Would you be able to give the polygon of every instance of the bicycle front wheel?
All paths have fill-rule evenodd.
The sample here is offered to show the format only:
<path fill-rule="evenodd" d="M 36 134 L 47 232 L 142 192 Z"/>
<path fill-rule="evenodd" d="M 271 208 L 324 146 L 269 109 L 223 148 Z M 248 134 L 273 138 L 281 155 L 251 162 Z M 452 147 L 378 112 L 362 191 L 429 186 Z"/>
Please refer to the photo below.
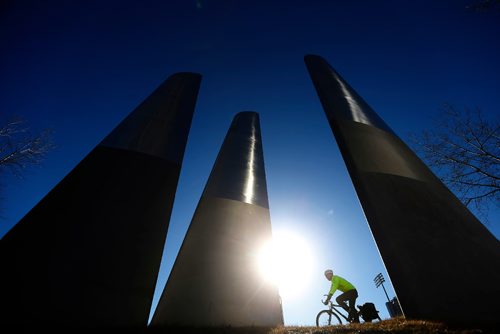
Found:
<path fill-rule="evenodd" d="M 329 310 L 324 310 L 319 312 L 316 318 L 316 325 L 319 327 L 324 326 L 328 326 L 332 325 L 343 324 L 342 323 L 339 317 L 334 313 Z"/>

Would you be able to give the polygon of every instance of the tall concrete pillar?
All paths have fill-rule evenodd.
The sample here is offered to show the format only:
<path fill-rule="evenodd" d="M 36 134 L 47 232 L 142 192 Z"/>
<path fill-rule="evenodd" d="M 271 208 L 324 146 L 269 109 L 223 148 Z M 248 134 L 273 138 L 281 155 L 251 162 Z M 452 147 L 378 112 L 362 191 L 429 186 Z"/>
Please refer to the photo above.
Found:
<path fill-rule="evenodd" d="M 180 170 L 200 82 L 202 76 L 192 73 L 179 73 L 172 76 L 162 84 L 93 150 L 23 218 L 0 241 L 1 278 L 0 291 L 1 325 L 68 327 L 146 327 Z"/>
<path fill-rule="evenodd" d="M 151 326 L 189 326 L 202 327 L 225 326 L 275 326 L 283 323 L 281 304 L 276 286 L 264 280 L 257 270 L 256 258 L 260 249 L 271 237 L 271 226 L 258 113 L 252 112 L 243 112 L 236 115 L 227 134 L 209 178 L 151 322 Z"/>
<path fill-rule="evenodd" d="M 460 324 L 499 324 L 498 304 L 500 293 L 500 243 L 439 180 L 430 170 L 339 75 L 325 60 L 318 56 L 305 56 L 306 64 L 343 157 L 375 240 L 394 287 L 405 316 L 411 318 L 443 321 Z"/>

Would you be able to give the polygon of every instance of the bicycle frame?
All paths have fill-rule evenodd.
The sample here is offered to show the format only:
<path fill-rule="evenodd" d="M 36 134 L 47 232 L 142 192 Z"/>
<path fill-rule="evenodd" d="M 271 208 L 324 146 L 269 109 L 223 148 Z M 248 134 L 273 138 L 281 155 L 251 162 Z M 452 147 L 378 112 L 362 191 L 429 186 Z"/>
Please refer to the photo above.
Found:
<path fill-rule="evenodd" d="M 350 319 L 349 314 L 347 316 L 342 312 L 346 312 L 342 306 L 338 304 L 335 304 L 329 300 L 328 305 L 328 309 L 319 311 L 316 317 L 316 323 L 318 327 L 324 325 L 323 322 L 325 318 L 321 315 L 328 315 L 327 325 L 331 325 L 333 316 L 341 325 L 342 323 L 341 317 L 348 323 L 352 323 L 354 322 L 359 323 L 361 318 L 366 322 L 370 322 L 375 319 L 382 321 L 379 315 L 378 316 L 379 311 L 375 310 L 377 314 L 376 318 L 371 317 L 373 315 L 367 316 L 370 317 L 365 320 L 362 313 L 362 306 L 358 305 L 359 311 L 354 305 L 354 310 L 352 310 L 356 312 L 354 319 Z M 320 319 L 321 321 L 322 325 L 320 325 Z M 323 299 L 321 302 L 324 303 Z"/>
<path fill-rule="evenodd" d="M 336 304 L 333 304 L 330 300 L 329 305 L 329 309 L 330 311 L 335 313 L 338 315 L 339 315 L 348 322 L 350 322 L 347 316 L 346 316 L 337 308 L 343 309 L 341 310 L 345 311 L 340 305 Z"/>
<path fill-rule="evenodd" d="M 349 317 L 344 314 L 340 309 L 344 310 L 341 305 L 335 304 L 330 301 L 329 300 L 328 306 L 329 306 L 327 310 L 322 310 L 317 314 L 316 318 L 316 322 L 317 326 L 325 325 L 320 321 L 321 314 L 328 314 L 328 320 L 327 325 L 332 325 L 332 318 L 336 318 L 336 319 L 340 325 L 344 322 L 340 319 L 342 318 L 348 323 L 352 323 L 352 320 L 350 321 Z"/>

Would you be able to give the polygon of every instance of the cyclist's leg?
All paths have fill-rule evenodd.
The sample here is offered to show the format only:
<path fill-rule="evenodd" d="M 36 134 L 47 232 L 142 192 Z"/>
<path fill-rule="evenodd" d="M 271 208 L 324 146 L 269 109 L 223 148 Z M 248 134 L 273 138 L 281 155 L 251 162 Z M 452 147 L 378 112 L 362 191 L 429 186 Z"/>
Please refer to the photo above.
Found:
<path fill-rule="evenodd" d="M 357 311 L 355 307 L 355 303 L 358 296 L 357 290 L 355 289 L 346 292 L 348 299 L 347 298 L 349 305 L 349 318 L 354 322 L 360 323 L 359 322 L 359 316 Z"/>
<path fill-rule="evenodd" d="M 357 291 L 358 290 L 355 289 L 347 291 L 346 292 L 340 295 L 336 298 L 337 303 L 345 310 L 348 312 L 348 317 L 349 321 L 359 322 L 359 318 L 357 312 L 355 308 L 355 302 L 358 295 Z"/>
<path fill-rule="evenodd" d="M 349 291 L 344 293 L 343 293 L 336 298 L 336 300 L 337 304 L 341 306 L 345 311 L 349 312 L 349 307 L 347 303 L 346 304 L 346 300 L 349 300 Z"/>

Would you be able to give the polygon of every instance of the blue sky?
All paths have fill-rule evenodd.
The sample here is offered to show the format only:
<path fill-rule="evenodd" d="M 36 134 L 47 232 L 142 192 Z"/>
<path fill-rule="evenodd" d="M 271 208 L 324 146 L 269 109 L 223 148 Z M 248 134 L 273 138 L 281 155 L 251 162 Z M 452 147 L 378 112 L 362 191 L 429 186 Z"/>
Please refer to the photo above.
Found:
<path fill-rule="evenodd" d="M 283 299 L 285 323 L 289 325 L 311 325 L 322 306 L 319 301 L 330 286 L 321 273 L 329 267 L 356 285 L 360 294 L 357 303 L 374 302 L 384 318 L 388 317 L 383 290 L 374 288 L 373 279 L 380 271 L 389 280 L 318 98 L 303 62 L 303 55 L 311 53 L 323 56 L 372 107 L 401 138 L 429 128 L 442 103 L 450 103 L 458 107 L 480 107 L 488 118 L 498 117 L 500 74 L 499 12 L 476 13 L 465 10 L 466 1 L 201 1 L 179 1 L 43 1 L 13 1 L 0 5 L 0 116 L 19 115 L 27 119 L 34 130 L 52 127 L 57 147 L 41 166 L 28 170 L 23 180 L 7 174 L 0 175 L 2 188 L 0 235 L 4 234 L 24 215 L 130 112 L 168 76 L 179 71 L 198 71 L 203 77 L 178 187 L 153 307 L 158 299 L 232 118 L 239 111 L 252 110 L 260 113 L 272 224 L 274 231 L 293 231 L 309 243 L 313 258 L 310 278 L 295 296 Z M 500 237 L 499 210 L 491 213 L 488 227 L 496 237 Z M 389 281 L 386 285 L 391 298 L 394 294 Z"/>

